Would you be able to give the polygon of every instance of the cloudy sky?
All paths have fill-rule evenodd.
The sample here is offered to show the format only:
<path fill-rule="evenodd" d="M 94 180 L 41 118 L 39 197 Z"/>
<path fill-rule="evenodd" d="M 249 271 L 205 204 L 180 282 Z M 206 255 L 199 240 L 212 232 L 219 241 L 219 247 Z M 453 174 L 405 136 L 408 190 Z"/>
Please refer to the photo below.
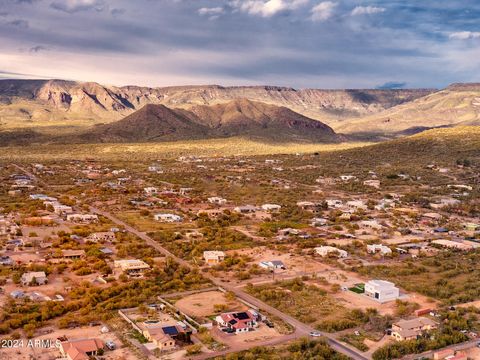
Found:
<path fill-rule="evenodd" d="M 450 83 L 480 81 L 480 0 L 236 0 L 0 0 L 0 78 L 61 78 L 121 85 L 131 84 L 155 86 L 198 84 L 245 85 L 262 84 L 289 86 L 300 88 L 444 87 Z"/>

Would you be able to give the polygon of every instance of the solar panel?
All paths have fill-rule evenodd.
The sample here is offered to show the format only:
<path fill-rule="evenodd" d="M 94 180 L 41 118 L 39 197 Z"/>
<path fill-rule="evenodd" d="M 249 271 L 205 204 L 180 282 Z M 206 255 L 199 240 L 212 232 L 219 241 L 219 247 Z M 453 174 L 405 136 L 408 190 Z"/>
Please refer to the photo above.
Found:
<path fill-rule="evenodd" d="M 245 312 L 241 312 L 234 314 L 234 317 L 240 320 L 245 320 L 250 318 L 248 314 Z"/>
<path fill-rule="evenodd" d="M 162 329 L 165 334 L 173 336 L 178 335 L 178 331 L 176 327 L 174 326 L 166 326 L 168 327 L 163 327 Z"/>

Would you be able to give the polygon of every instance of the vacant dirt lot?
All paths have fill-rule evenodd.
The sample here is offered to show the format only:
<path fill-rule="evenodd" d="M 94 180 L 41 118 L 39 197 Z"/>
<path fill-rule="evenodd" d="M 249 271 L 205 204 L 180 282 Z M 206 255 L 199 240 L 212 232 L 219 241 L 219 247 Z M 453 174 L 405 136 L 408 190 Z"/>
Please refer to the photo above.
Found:
<path fill-rule="evenodd" d="M 174 305 L 180 310 L 188 315 L 193 316 L 198 318 L 207 317 L 215 314 L 214 305 L 218 305 L 222 304 L 226 306 L 229 311 L 247 310 L 246 306 L 236 301 L 227 301 L 223 293 L 219 291 L 208 291 L 187 296 L 177 301 Z"/>
<path fill-rule="evenodd" d="M 262 324 L 258 328 L 253 331 L 248 332 L 239 334 L 227 334 L 215 329 L 212 333 L 218 340 L 230 346 L 250 344 L 254 346 L 259 343 L 279 337 L 283 336 L 274 329 Z"/>
<path fill-rule="evenodd" d="M 351 309 L 356 308 L 360 309 L 365 310 L 369 308 L 376 308 L 381 315 L 393 315 L 396 307 L 394 302 L 392 302 L 381 304 L 374 300 L 365 296 L 348 291 L 342 291 L 331 295 L 335 298 L 344 306 Z"/>

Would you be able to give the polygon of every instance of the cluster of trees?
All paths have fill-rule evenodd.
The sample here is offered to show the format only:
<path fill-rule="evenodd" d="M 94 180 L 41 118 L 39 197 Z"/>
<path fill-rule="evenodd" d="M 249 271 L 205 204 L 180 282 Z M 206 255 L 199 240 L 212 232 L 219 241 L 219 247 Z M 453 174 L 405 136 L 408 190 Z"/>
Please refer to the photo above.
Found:
<path fill-rule="evenodd" d="M 254 244 L 252 239 L 241 233 L 219 226 L 209 226 L 201 229 L 203 237 L 201 238 L 189 241 L 182 241 L 180 235 L 176 235 L 170 231 L 161 231 L 149 234 L 155 239 L 160 242 L 171 251 L 180 257 L 185 259 L 200 258 L 203 256 L 203 251 L 208 250 L 220 250 L 224 251 L 229 250 L 236 250 L 248 247 L 252 247 Z"/>
<path fill-rule="evenodd" d="M 100 319 L 107 319 L 113 315 L 113 311 L 123 308 L 135 307 L 155 300 L 159 294 L 200 288 L 208 283 L 207 279 L 203 278 L 198 271 L 181 266 L 170 258 L 167 258 L 162 268 L 155 267 L 151 272 L 149 279 L 136 280 L 126 283 L 113 282 L 109 288 L 102 288 L 94 286 L 88 282 L 84 282 L 73 288 L 65 302 L 33 302 L 27 299 L 19 301 L 10 300 L 0 313 L 0 334 L 6 334 L 13 330 L 22 328 L 32 335 L 34 329 L 40 327 L 46 321 L 60 317 L 59 326 L 64 327 L 87 324 L 91 321 Z"/>

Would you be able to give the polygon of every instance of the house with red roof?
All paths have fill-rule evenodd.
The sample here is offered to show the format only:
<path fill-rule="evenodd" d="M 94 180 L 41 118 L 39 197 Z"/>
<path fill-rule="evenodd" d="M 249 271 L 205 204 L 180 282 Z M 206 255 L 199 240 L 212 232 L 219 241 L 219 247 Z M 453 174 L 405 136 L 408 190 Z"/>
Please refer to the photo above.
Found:
<path fill-rule="evenodd" d="M 104 349 L 105 345 L 103 341 L 99 339 L 78 339 L 80 340 L 75 340 L 63 342 L 60 345 L 60 351 L 65 358 L 69 360 L 89 360 L 93 356 L 99 355 L 99 351 Z"/>
<path fill-rule="evenodd" d="M 224 313 L 217 316 L 215 320 L 221 327 L 225 327 L 231 329 L 236 333 L 247 332 L 252 330 L 259 325 L 257 323 L 257 318 L 249 309 L 248 311 L 236 312 Z"/>

